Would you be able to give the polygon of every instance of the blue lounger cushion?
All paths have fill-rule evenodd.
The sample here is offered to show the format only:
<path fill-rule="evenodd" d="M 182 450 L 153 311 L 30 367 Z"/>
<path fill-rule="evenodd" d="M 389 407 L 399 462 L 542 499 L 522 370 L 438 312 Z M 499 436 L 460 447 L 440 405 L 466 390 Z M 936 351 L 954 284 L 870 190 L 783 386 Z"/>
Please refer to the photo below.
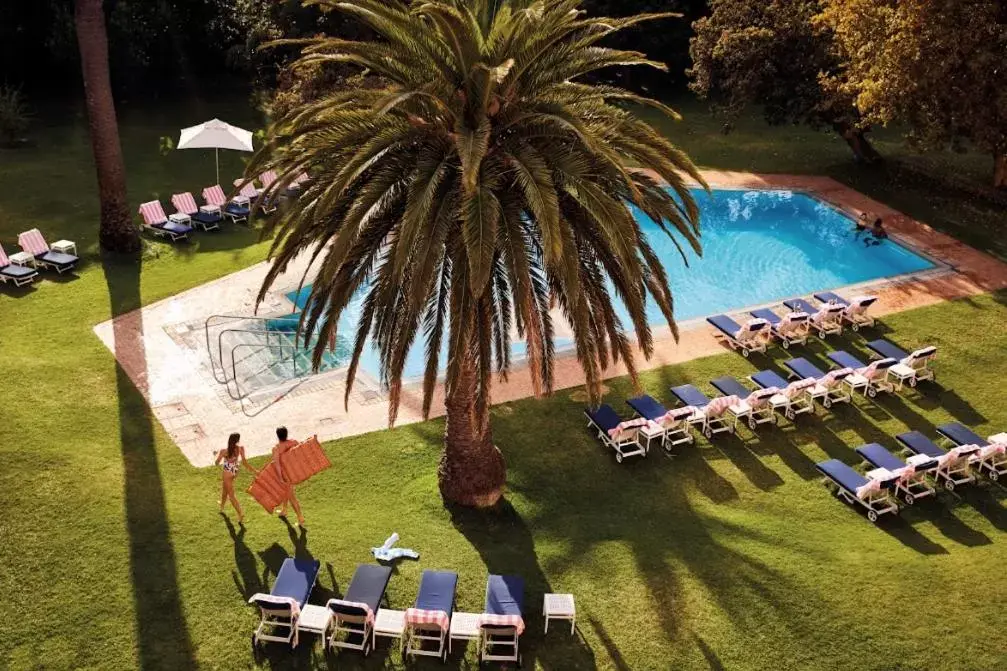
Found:
<path fill-rule="evenodd" d="M 906 466 L 906 462 L 893 454 L 883 446 L 877 443 L 870 443 L 856 448 L 856 452 L 868 462 L 879 468 L 884 468 L 890 471 L 894 471 Z"/>
<path fill-rule="evenodd" d="M 788 386 L 788 381 L 774 371 L 769 370 L 765 370 L 752 375 L 751 379 L 762 388 L 776 387 L 782 389 Z"/>
<path fill-rule="evenodd" d="M 816 464 L 816 468 L 838 485 L 850 493 L 855 495 L 857 489 L 868 483 L 867 479 L 845 463 L 837 459 L 832 459 L 827 461 Z"/>
<path fill-rule="evenodd" d="M 435 611 L 443 611 L 450 616 L 453 611 L 458 575 L 453 572 L 443 571 L 423 570 L 418 594 L 414 605 L 416 609 Z"/>
<path fill-rule="evenodd" d="M 805 358 L 797 358 L 786 361 L 783 365 L 800 377 L 804 379 L 820 379 L 826 376 L 824 372 Z"/>
<path fill-rule="evenodd" d="M 725 334 L 733 338 L 737 336 L 738 333 L 743 327 L 726 315 L 715 315 L 717 316 L 708 317 L 706 321 Z"/>
<path fill-rule="evenodd" d="M 922 454 L 935 459 L 945 455 L 946 451 L 941 448 L 923 434 L 917 431 L 912 431 L 896 435 L 896 439 L 912 452 L 916 454 Z"/>
<path fill-rule="evenodd" d="M 750 311 L 752 317 L 766 320 L 772 326 L 778 325 L 782 320 L 782 318 L 770 309 L 766 308 Z"/>
<path fill-rule="evenodd" d="M 360 564 L 356 569 L 344 596 L 341 601 L 367 604 L 372 613 L 376 613 L 387 588 L 391 575 L 391 567 L 372 564 Z M 360 609 L 343 604 L 330 602 L 329 607 L 333 612 L 345 615 L 353 615 L 362 616 L 366 614 Z"/>
<path fill-rule="evenodd" d="M 0 268 L 0 275 L 17 280 L 24 280 L 37 274 L 37 271 L 29 267 L 13 264 Z"/>
<path fill-rule="evenodd" d="M 883 339 L 867 342 L 867 347 L 884 358 L 892 358 L 897 360 L 901 360 L 907 357 L 908 353 L 892 343 Z"/>
<path fill-rule="evenodd" d="M 812 315 L 818 313 L 818 308 L 817 308 L 804 298 L 794 298 L 784 301 L 785 306 L 794 311 L 805 312 Z"/>
<path fill-rule="evenodd" d="M 988 441 L 984 439 L 969 428 L 960 423 L 954 422 L 941 425 L 936 428 L 937 432 L 954 443 L 958 446 L 969 445 L 975 445 L 981 447 L 988 445 Z"/>
<path fill-rule="evenodd" d="M 75 265 L 80 259 L 76 256 L 59 252 L 49 251 L 37 256 L 36 260 L 44 263 L 62 267 L 67 267 Z"/>
<path fill-rule="evenodd" d="M 846 306 L 850 305 L 849 301 L 834 292 L 829 291 L 825 292 L 814 293 L 815 299 L 823 303 L 832 303 Z"/>
<path fill-rule="evenodd" d="M 606 432 L 616 428 L 622 421 L 622 420 L 613 408 L 605 403 L 595 410 L 586 409 L 585 413 L 594 424 L 600 429 Z"/>
<path fill-rule="evenodd" d="M 667 414 L 667 408 L 654 398 L 648 395 L 644 395 L 640 397 L 627 400 L 627 404 L 639 415 L 644 418 L 650 420 L 655 420 L 660 418 Z"/>
<path fill-rule="evenodd" d="M 742 399 L 747 398 L 752 392 L 742 385 L 740 381 L 731 376 L 722 376 L 711 381 L 711 385 L 726 396 L 734 395 Z"/>
<path fill-rule="evenodd" d="M 845 351 L 840 350 L 838 351 L 829 352 L 827 355 L 829 359 L 842 368 L 848 368 L 857 369 L 865 367 L 865 364 L 858 359 L 856 357 Z"/>
<path fill-rule="evenodd" d="M 292 598 L 303 608 L 309 597 L 320 569 L 320 562 L 312 559 L 304 559 L 286 558 L 283 563 L 270 593 L 271 595 Z"/>
<path fill-rule="evenodd" d="M 222 215 L 218 212 L 214 213 L 199 211 L 194 214 L 190 215 L 192 220 L 205 224 L 212 224 L 217 223 L 222 219 Z"/>
<path fill-rule="evenodd" d="M 177 235 L 189 235 L 193 230 L 190 226 L 169 220 L 168 220 L 163 223 L 154 225 L 154 227 Z"/>
<path fill-rule="evenodd" d="M 223 209 L 224 212 L 234 216 L 243 217 L 248 217 L 250 213 L 250 208 L 232 202 L 228 202 Z"/>
<path fill-rule="evenodd" d="M 672 393 L 685 405 L 698 408 L 702 408 L 709 404 L 711 399 L 695 386 L 687 384 L 671 388 Z"/>
<path fill-rule="evenodd" d="M 522 616 L 524 600 L 524 582 L 521 577 L 510 575 L 505 576 L 499 575 L 490 575 L 487 581 L 487 585 L 485 605 L 485 613 L 496 615 L 511 615 Z"/>

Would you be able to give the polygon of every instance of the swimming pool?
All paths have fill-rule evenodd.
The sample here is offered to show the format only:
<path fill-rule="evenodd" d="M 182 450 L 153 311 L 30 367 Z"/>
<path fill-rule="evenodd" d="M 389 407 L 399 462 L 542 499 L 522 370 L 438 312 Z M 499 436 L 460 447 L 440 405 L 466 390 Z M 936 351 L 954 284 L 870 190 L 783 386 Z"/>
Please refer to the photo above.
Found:
<path fill-rule="evenodd" d="M 840 211 L 808 195 L 789 191 L 714 190 L 710 195 L 700 189 L 692 191 L 701 210 L 702 258 L 688 251 L 689 264 L 687 268 L 672 241 L 645 215 L 632 207 L 635 216 L 666 269 L 675 300 L 675 318 L 680 322 L 818 292 L 934 268 L 933 262 L 892 241 L 874 241 L 866 234 L 856 232 L 854 222 Z M 359 303 L 353 302 L 341 317 L 336 353 L 349 353 L 353 330 L 359 315 Z M 423 375 L 423 343 L 417 343 L 407 358 L 404 372 L 407 379 Z M 379 357 L 367 347 L 362 357 L 361 368 L 377 378 Z M 648 322 L 655 327 L 665 326 L 660 309 L 650 300 L 647 310 Z M 299 310 L 304 308 L 310 287 L 304 288 L 299 296 L 296 291 L 287 295 Z M 524 356 L 524 342 L 514 342 L 513 357 Z M 556 339 L 557 349 L 572 345 L 568 339 Z M 624 308 L 618 306 L 626 324 L 630 324 Z"/>

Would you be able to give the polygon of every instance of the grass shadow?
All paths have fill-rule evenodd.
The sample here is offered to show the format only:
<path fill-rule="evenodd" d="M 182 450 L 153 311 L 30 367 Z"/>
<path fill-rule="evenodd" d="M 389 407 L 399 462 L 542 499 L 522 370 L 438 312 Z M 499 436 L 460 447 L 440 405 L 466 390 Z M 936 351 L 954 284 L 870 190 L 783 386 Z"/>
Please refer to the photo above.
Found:
<path fill-rule="evenodd" d="M 120 440 L 124 470 L 124 499 L 134 603 L 139 667 L 145 669 L 175 669 L 195 666 L 195 653 L 182 607 L 173 545 L 166 507 L 164 488 L 154 444 L 153 416 L 142 392 L 134 383 L 146 384 L 146 364 L 140 283 L 142 265 L 138 258 L 105 260 L 103 266 L 113 320 Z"/>

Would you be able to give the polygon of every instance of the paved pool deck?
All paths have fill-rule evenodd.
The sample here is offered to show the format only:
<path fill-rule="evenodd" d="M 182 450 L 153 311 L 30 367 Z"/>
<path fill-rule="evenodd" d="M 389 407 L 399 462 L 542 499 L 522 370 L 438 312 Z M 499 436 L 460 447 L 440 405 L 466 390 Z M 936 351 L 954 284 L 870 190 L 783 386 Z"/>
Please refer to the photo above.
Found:
<path fill-rule="evenodd" d="M 202 325 L 211 314 L 251 315 L 269 263 L 262 263 L 98 325 L 94 329 L 150 405 L 160 424 L 194 467 L 211 465 L 215 451 L 225 446 L 228 434 L 239 431 L 250 457 L 267 453 L 275 441 L 274 427 L 285 424 L 296 439 L 316 435 L 325 441 L 387 428 L 388 400 L 377 381 L 359 374 L 347 410 L 344 406 L 345 374 L 336 370 L 281 389 L 235 401 L 211 364 Z M 874 314 L 879 316 L 1007 287 L 1007 265 L 827 177 L 704 171 L 703 176 L 712 188 L 787 189 L 806 192 L 856 216 L 865 210 L 881 215 L 892 238 L 938 261 L 943 267 L 906 278 L 868 283 L 856 288 L 880 296 Z M 726 351 L 701 319 L 680 324 L 681 337 L 676 343 L 667 328 L 655 330 L 654 355 L 647 361 L 637 351 L 636 366 L 642 371 Z M 258 313 L 274 316 L 291 310 L 285 294 L 296 288 L 308 262 L 303 257 L 279 279 Z M 497 404 L 532 396 L 530 373 L 519 364 L 506 382 L 494 381 L 493 400 Z M 555 392 L 584 384 L 584 376 L 571 352 L 556 358 Z M 421 422 L 422 394 L 417 384 L 404 388 L 397 424 Z M 433 405 L 433 416 L 443 415 L 443 386 L 438 384 Z M 626 375 L 625 367 L 619 364 L 605 371 L 606 379 Z"/>

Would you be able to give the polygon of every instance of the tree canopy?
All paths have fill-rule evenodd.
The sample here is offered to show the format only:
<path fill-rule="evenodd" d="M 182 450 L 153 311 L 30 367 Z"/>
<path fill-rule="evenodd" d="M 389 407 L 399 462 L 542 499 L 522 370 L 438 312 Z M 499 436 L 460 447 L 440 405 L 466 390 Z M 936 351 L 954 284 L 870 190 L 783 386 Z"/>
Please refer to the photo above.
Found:
<path fill-rule="evenodd" d="M 964 140 L 995 157 L 994 185 L 1007 189 L 1007 3 L 997 0 L 827 0 L 819 21 L 847 54 L 841 76 L 823 79 L 823 87 L 832 95 L 853 100 L 868 122 L 885 124 L 899 120 L 907 125 L 910 140 L 925 147 L 943 147 Z"/>

